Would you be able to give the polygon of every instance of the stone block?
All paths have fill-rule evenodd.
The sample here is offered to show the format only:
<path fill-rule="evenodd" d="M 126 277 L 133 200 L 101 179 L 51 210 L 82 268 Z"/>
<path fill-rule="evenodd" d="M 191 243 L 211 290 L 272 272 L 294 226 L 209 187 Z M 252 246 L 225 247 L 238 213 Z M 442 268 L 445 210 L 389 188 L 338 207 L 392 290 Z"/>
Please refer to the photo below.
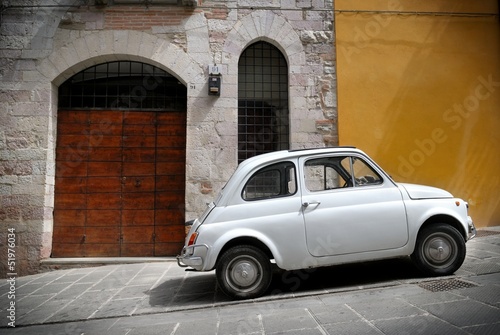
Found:
<path fill-rule="evenodd" d="M 260 7 L 266 7 L 266 8 L 270 7 L 279 8 L 281 4 L 281 0 L 241 0 L 237 3 L 242 7 L 249 7 L 257 9 Z"/>
<path fill-rule="evenodd" d="M 0 195 L 11 195 L 12 193 L 12 186 L 10 185 L 2 184 L 0 181 Z"/>
<path fill-rule="evenodd" d="M 312 0 L 296 0 L 296 6 L 299 8 L 311 8 L 312 6 Z"/>
<path fill-rule="evenodd" d="M 27 161 L 0 161 L 0 175 L 16 175 L 14 176 L 31 175 L 32 173 L 32 169 L 31 162 Z"/>
<path fill-rule="evenodd" d="M 295 9 L 296 7 L 296 0 L 281 0 L 281 8 L 284 9 Z"/>

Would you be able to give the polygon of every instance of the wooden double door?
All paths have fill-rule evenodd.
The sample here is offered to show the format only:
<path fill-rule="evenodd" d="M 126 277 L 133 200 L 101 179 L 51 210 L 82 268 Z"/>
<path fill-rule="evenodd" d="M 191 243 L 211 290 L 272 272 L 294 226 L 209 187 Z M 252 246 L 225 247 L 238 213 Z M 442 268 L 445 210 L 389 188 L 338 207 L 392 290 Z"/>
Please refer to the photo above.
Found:
<path fill-rule="evenodd" d="M 68 110 L 58 112 L 53 244 L 52 257 L 121 257 L 169 256 L 178 254 L 183 245 L 184 238 L 186 118 L 185 112 L 160 112 L 100 110 Z"/>

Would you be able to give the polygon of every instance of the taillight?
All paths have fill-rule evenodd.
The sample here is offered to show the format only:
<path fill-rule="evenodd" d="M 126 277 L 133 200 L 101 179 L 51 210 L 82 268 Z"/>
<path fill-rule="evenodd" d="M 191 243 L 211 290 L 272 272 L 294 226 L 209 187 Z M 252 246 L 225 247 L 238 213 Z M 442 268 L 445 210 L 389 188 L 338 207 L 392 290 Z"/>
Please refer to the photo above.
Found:
<path fill-rule="evenodd" d="M 188 242 L 188 246 L 190 246 L 194 244 L 198 235 L 198 233 L 197 232 L 193 232 L 193 234 L 191 234 L 191 235 Z"/>

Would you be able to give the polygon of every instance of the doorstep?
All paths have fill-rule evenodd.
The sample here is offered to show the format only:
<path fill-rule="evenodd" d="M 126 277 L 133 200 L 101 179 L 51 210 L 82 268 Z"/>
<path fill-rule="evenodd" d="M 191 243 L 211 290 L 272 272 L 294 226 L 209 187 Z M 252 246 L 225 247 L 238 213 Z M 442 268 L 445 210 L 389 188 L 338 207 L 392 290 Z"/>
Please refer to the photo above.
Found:
<path fill-rule="evenodd" d="M 78 257 L 76 258 L 52 258 L 42 259 L 40 262 L 40 267 L 39 272 L 44 272 L 56 270 L 76 268 L 92 267 L 108 265 L 121 264 L 147 263 L 160 262 L 176 262 L 176 257 Z"/>

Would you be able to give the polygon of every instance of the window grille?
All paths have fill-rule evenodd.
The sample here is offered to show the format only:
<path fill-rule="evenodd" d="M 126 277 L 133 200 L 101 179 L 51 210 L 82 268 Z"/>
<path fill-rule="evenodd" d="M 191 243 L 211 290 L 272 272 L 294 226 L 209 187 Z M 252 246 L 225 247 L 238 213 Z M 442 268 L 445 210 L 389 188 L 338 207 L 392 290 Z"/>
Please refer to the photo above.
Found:
<path fill-rule="evenodd" d="M 250 45 L 242 54 L 239 60 L 238 95 L 238 163 L 248 158 L 264 153 L 279 150 L 289 149 L 289 120 L 288 97 L 288 65 L 282 53 L 275 47 L 269 43 L 261 41 Z"/>
<path fill-rule="evenodd" d="M 148 64 L 128 61 L 117 61 L 97 65 L 86 69 L 76 74 L 65 82 L 59 88 L 59 108 L 70 109 L 108 109 L 131 110 L 159 110 L 186 111 L 187 88 L 174 77 L 163 70 Z"/>

